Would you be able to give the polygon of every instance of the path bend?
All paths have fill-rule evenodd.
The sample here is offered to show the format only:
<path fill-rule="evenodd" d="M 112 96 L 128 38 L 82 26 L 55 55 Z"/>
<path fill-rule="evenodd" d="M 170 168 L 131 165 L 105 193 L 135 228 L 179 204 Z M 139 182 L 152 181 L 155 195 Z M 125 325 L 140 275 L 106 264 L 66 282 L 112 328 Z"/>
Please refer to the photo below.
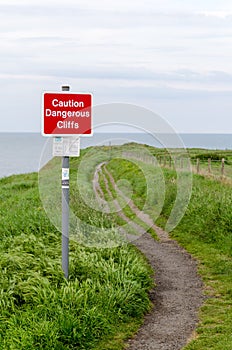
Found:
<path fill-rule="evenodd" d="M 169 237 L 168 233 L 153 224 L 152 227 L 156 232 L 160 241 L 155 241 L 147 232 L 132 242 L 147 258 L 151 266 L 155 272 L 154 280 L 156 287 L 150 291 L 150 296 L 153 306 L 150 312 L 145 316 L 143 325 L 140 328 L 135 336 L 126 343 L 126 350 L 179 350 L 183 348 L 193 336 L 198 320 L 198 312 L 203 302 L 203 286 L 202 281 L 197 271 L 197 261 L 173 240 Z M 144 219 L 149 225 L 151 218 L 146 214 L 142 216 L 140 211 L 130 199 L 130 207 L 136 214 Z M 120 193 L 111 174 L 107 174 L 115 190 Z M 97 167 L 96 171 L 101 173 L 102 169 L 103 165 Z M 94 192 L 99 196 L 99 190 Z M 103 181 L 107 181 L 105 176 Z"/>

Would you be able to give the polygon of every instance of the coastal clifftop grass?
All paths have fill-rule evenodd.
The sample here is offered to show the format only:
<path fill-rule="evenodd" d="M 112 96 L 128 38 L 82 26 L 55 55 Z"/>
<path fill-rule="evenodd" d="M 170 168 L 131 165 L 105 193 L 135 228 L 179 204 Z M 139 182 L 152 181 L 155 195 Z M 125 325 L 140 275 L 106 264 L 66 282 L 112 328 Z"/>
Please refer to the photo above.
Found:
<path fill-rule="evenodd" d="M 38 173 L 0 178 L 0 272 L 0 344 L 2 350 L 47 349 L 70 349 L 119 350 L 124 348 L 124 340 L 136 331 L 142 321 L 143 316 L 150 308 L 148 293 L 152 285 L 150 276 L 152 272 L 145 259 L 136 248 L 128 244 L 123 244 L 117 247 L 105 248 L 86 247 L 76 240 L 70 240 L 70 277 L 68 281 L 64 279 L 61 267 L 61 233 L 52 224 L 47 216 L 40 198 L 38 184 Z M 231 185 L 219 180 L 199 175 L 193 175 L 192 195 L 184 216 L 181 221 L 171 234 L 182 245 L 199 260 L 199 272 L 204 280 L 206 300 L 200 311 L 200 321 L 195 339 L 186 346 L 186 350 L 230 350 L 232 346 L 232 304 L 231 300 L 232 290 L 232 240 Z M 109 147 L 99 147 L 96 151 L 97 157 L 89 167 L 87 150 L 82 151 L 82 156 L 87 154 L 87 160 L 81 175 L 84 184 L 83 191 L 90 197 L 95 165 L 107 159 L 106 167 L 117 182 L 123 179 L 131 182 L 133 201 L 151 215 L 157 210 L 157 202 L 149 200 L 144 207 L 146 192 L 146 179 L 134 162 L 117 158 L 122 151 L 127 151 L 138 146 L 132 145 Z M 109 230 L 114 229 L 117 222 L 116 214 L 105 215 L 89 207 L 80 195 L 76 183 L 77 169 L 82 158 L 71 160 L 71 208 L 84 221 Z M 163 208 L 156 223 L 161 226 L 165 226 L 175 201 L 177 190 L 177 171 L 163 167 L 162 171 L 165 188 Z M 157 159 L 163 151 L 144 145 Z M 192 150 L 189 154 L 193 157 L 200 151 Z M 231 152 L 227 151 L 227 159 L 230 164 Z M 56 162 L 49 164 L 48 174 Z M 46 176 L 47 181 L 53 181 L 52 177 Z M 159 196 L 160 187 L 155 189 Z M 58 163 L 59 172 L 62 166 Z"/>
<path fill-rule="evenodd" d="M 197 259 L 199 266 L 198 270 L 204 282 L 204 287 L 205 301 L 199 313 L 199 324 L 193 339 L 184 349 L 189 350 L 200 350 L 204 349 L 221 350 L 232 350 L 232 303 L 231 299 L 232 291 L 232 187 L 230 182 L 226 183 L 224 178 L 216 178 L 194 174 L 193 178 L 192 191 L 190 200 L 184 216 L 181 221 L 171 233 L 171 237 L 175 239 L 189 252 Z M 144 191 L 140 191 L 144 183 L 143 175 L 140 176 L 139 171 L 135 172 L 133 161 L 126 161 L 126 167 L 124 166 L 125 160 L 117 159 L 113 159 L 107 164 L 107 169 L 113 174 L 116 182 L 125 177 L 124 172 L 125 168 L 127 169 L 126 176 L 134 185 L 133 190 L 134 199 L 139 203 L 144 196 Z M 172 169 L 164 168 L 162 169 L 165 181 L 165 200 L 161 214 L 156 222 L 158 225 L 164 228 L 172 210 L 176 199 L 177 189 L 177 171 Z M 150 208 L 146 208 L 150 214 L 155 209 L 151 202 Z M 229 159 L 231 159 L 232 151 L 226 151 Z M 160 150 L 153 149 L 154 154 L 160 154 Z M 198 150 L 192 150 L 190 154 L 198 153 Z"/>
<path fill-rule="evenodd" d="M 0 233 L 1 237 L 0 250 L 0 264 L 1 268 L 0 287 L 0 339 L 1 349 L 58 349 L 123 349 L 123 340 L 136 330 L 141 322 L 143 314 L 149 309 L 150 303 L 147 292 L 151 287 L 151 271 L 143 256 L 133 247 L 127 244 L 117 247 L 101 249 L 83 247 L 75 241 L 70 241 L 70 277 L 68 281 L 64 279 L 61 267 L 61 234 L 50 222 L 45 213 L 39 196 L 38 185 L 38 174 L 33 174 L 13 176 L 0 180 Z M 91 216 L 89 208 L 87 214 Z"/>

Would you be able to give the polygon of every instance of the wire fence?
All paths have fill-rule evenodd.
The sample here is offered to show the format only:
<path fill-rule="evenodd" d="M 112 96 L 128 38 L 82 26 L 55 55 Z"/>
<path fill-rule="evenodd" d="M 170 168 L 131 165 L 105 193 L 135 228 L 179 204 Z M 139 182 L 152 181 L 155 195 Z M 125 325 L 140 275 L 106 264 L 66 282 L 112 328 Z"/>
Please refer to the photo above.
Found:
<path fill-rule="evenodd" d="M 215 160 L 211 158 L 205 159 L 195 158 L 197 159 L 191 159 L 186 157 L 176 156 L 171 157 L 162 155 L 163 156 L 150 156 L 146 154 L 140 153 L 136 154 L 133 152 L 125 152 L 124 155 L 126 158 L 131 159 L 132 158 L 145 163 L 154 165 L 155 166 L 159 165 L 159 166 L 171 169 L 178 171 L 192 171 L 192 172 L 200 175 L 209 176 L 215 177 L 219 179 L 227 179 L 232 180 L 232 164 L 228 163 L 223 157 L 221 160 Z"/>
<path fill-rule="evenodd" d="M 158 158 L 160 166 L 171 168 L 181 171 L 185 171 L 189 169 L 189 161 L 191 164 L 191 168 L 192 172 L 196 173 L 196 174 L 212 176 L 219 178 L 227 178 L 232 179 L 232 165 L 227 163 L 223 157 L 221 160 L 216 160 L 209 158 L 207 160 L 198 158 L 189 160 L 188 158 L 174 158 L 162 156 Z"/>

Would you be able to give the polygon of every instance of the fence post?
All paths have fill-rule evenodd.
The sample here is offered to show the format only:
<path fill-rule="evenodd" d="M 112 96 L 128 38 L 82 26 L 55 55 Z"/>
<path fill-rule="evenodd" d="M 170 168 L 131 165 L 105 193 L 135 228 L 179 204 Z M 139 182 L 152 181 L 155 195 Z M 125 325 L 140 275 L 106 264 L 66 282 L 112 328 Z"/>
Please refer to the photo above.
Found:
<path fill-rule="evenodd" d="M 225 171 L 225 160 L 223 157 L 222 160 L 221 171 L 221 175 L 224 176 L 225 174 L 224 175 Z"/>
<path fill-rule="evenodd" d="M 200 160 L 201 159 L 197 158 L 197 165 L 196 163 L 197 169 L 197 174 L 199 174 L 200 170 Z"/>
<path fill-rule="evenodd" d="M 169 161 L 169 168 L 171 168 L 172 164 L 172 158 L 170 156 Z"/>
<path fill-rule="evenodd" d="M 176 167 L 176 157 L 174 155 L 173 160 L 173 168 L 175 171 Z"/>
<path fill-rule="evenodd" d="M 183 167 L 183 158 L 181 156 L 180 161 L 180 168 L 182 171 Z"/>
<path fill-rule="evenodd" d="M 211 171 L 211 158 L 208 158 L 208 172 L 210 175 Z"/>

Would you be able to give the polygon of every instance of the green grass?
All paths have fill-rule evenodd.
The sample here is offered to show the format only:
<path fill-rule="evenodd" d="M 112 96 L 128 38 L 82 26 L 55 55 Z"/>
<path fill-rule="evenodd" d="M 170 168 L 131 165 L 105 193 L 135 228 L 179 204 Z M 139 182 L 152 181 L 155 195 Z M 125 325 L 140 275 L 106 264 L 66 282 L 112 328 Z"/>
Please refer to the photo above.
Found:
<path fill-rule="evenodd" d="M 186 348 L 186 350 L 211 349 L 217 350 L 232 349 L 232 343 L 232 279 L 232 215 L 231 208 L 232 200 L 231 187 L 222 183 L 199 176 L 194 176 L 194 183 L 192 197 L 184 218 L 172 234 L 186 249 L 198 259 L 199 263 L 199 270 L 205 284 L 205 293 L 208 298 L 200 312 L 200 323 L 197 330 L 198 338 L 192 342 Z"/>
<path fill-rule="evenodd" d="M 0 180 L 0 232 L 1 236 L 0 251 L 0 344 L 2 350 L 46 349 L 67 349 L 120 350 L 124 348 L 124 341 L 140 326 L 144 314 L 150 307 L 148 292 L 152 285 L 150 276 L 151 271 L 143 256 L 132 246 L 125 244 L 116 247 L 112 244 L 120 242 L 114 227 L 117 223 L 115 216 L 103 213 L 96 207 L 91 208 L 84 200 L 95 201 L 91 183 L 96 165 L 101 161 L 109 160 L 108 148 L 103 147 L 82 151 L 82 158 L 71 160 L 71 208 L 75 216 L 93 227 L 89 231 L 86 225 L 77 225 L 75 219 L 71 216 L 71 233 L 74 239 L 70 241 L 70 280 L 65 281 L 61 268 L 61 234 L 48 218 L 43 208 L 56 219 L 59 228 L 60 204 L 60 161 L 56 159 L 48 165 L 40 179 L 43 186 L 41 194 L 46 198 L 41 202 L 38 189 L 38 174 L 33 174 L 14 176 Z M 199 272 L 204 280 L 206 300 L 199 314 L 200 320 L 196 338 L 184 349 L 189 350 L 228 350 L 232 348 L 232 216 L 231 208 L 232 198 L 230 185 L 194 174 L 192 196 L 184 217 L 172 234 L 199 262 Z M 162 211 L 156 223 L 164 227 L 173 207 L 177 193 L 176 182 L 176 171 L 162 168 L 163 178 L 156 179 L 162 175 L 154 170 L 154 166 L 147 164 L 142 166 L 139 162 L 116 159 L 112 159 L 107 166 L 116 181 L 123 179 L 130 181 L 133 199 L 138 207 L 144 207 L 154 219 L 162 206 Z M 134 143 L 122 147 L 116 146 L 111 148 L 111 158 L 117 157 L 125 150 L 137 149 Z M 155 179 L 154 183 L 159 182 L 163 186 L 154 186 L 152 195 L 146 204 L 146 179 Z M 156 156 L 165 156 L 165 151 L 156 149 L 149 146 L 143 146 Z M 190 156 L 193 160 L 197 154 L 208 153 L 204 150 L 189 150 Z M 95 248 L 98 239 L 104 245 L 112 248 Z M 231 152 L 227 151 L 227 166 L 230 166 Z M 82 168 L 77 179 L 77 170 L 83 160 Z M 165 199 L 161 196 L 165 184 Z M 79 243 L 86 243 L 89 247 Z"/>
<path fill-rule="evenodd" d="M 145 164 L 139 161 L 133 161 L 122 159 L 113 159 L 107 164 L 107 168 L 112 175 L 116 183 L 121 181 L 125 181 L 129 183 L 132 193 L 131 198 L 137 207 L 150 215 L 155 219 L 159 214 L 163 205 L 165 189 L 165 180 L 159 168 L 157 168 L 150 164 Z"/>
<path fill-rule="evenodd" d="M 119 204 L 122 209 L 122 211 L 125 215 L 128 218 L 138 225 L 146 230 L 150 229 L 148 224 L 147 224 L 138 217 L 137 216 L 137 215 L 130 207 L 127 203 L 123 195 L 128 195 L 128 189 L 124 187 L 124 189 L 121 194 L 117 192 L 112 183 L 107 171 L 106 170 L 104 166 L 102 170 L 104 175 L 108 188 L 111 194 L 112 198 L 117 199 L 117 200 Z M 104 192 L 108 199 L 108 193 L 106 190 L 106 185 L 104 181 L 102 184 L 102 188 Z M 138 234 L 135 231 L 134 234 Z"/>
<path fill-rule="evenodd" d="M 64 279 L 61 267 L 61 234 L 50 222 L 45 212 L 39 196 L 37 174 L 28 174 L 9 177 L 0 180 L 0 232 L 1 236 L 0 253 L 0 342 L 2 350 L 33 349 L 96 349 L 118 350 L 123 348 L 123 341 L 136 330 L 141 323 L 144 314 L 150 307 L 148 292 L 152 285 L 150 276 L 152 272 L 143 256 L 132 246 L 125 244 L 118 247 L 104 248 L 89 248 L 79 244 L 76 240 L 70 240 L 70 277 L 68 281 Z M 77 200 L 79 194 L 74 185 L 77 160 L 72 160 L 71 165 L 73 191 L 71 195 L 71 208 L 87 222 L 95 222 L 97 227 L 113 230 L 108 217 L 87 207 L 82 199 Z M 56 164 L 50 164 L 50 175 L 56 168 Z M 53 195 L 48 191 L 49 185 L 45 190 L 47 195 Z M 53 178 L 47 177 L 48 181 L 52 182 Z"/>
<path fill-rule="evenodd" d="M 232 186 L 221 181 L 198 175 L 194 175 L 192 194 L 186 213 L 181 221 L 171 234 L 171 235 L 197 259 L 199 263 L 199 271 L 204 282 L 204 292 L 206 299 L 199 313 L 199 323 L 196 336 L 184 349 L 189 350 L 226 350 L 232 349 L 232 213 L 231 209 L 232 205 Z M 165 180 L 165 200 L 161 214 L 156 223 L 164 228 L 175 202 L 177 190 L 176 185 L 176 171 L 167 169 L 163 169 Z M 142 195 L 135 189 L 144 187 L 144 178 L 134 173 L 128 162 L 127 169 L 129 169 L 126 176 L 131 179 L 131 183 L 138 181 L 134 190 L 134 196 Z M 119 178 L 122 174 L 123 161 L 115 159 L 112 168 L 114 172 L 114 176 Z"/>
<path fill-rule="evenodd" d="M 135 213 L 131 209 L 126 203 L 124 199 L 116 192 L 110 180 L 108 175 L 103 168 L 101 173 L 99 177 L 99 182 L 104 195 L 104 198 L 107 202 L 110 209 L 112 213 L 111 214 L 112 221 L 119 229 L 119 227 L 123 229 L 125 233 L 135 235 L 139 234 L 136 229 L 130 225 L 127 220 L 119 215 L 117 211 L 117 207 L 114 201 L 116 200 L 122 209 L 121 212 L 131 221 L 146 229 L 149 227 L 145 223 L 135 216 Z"/>

